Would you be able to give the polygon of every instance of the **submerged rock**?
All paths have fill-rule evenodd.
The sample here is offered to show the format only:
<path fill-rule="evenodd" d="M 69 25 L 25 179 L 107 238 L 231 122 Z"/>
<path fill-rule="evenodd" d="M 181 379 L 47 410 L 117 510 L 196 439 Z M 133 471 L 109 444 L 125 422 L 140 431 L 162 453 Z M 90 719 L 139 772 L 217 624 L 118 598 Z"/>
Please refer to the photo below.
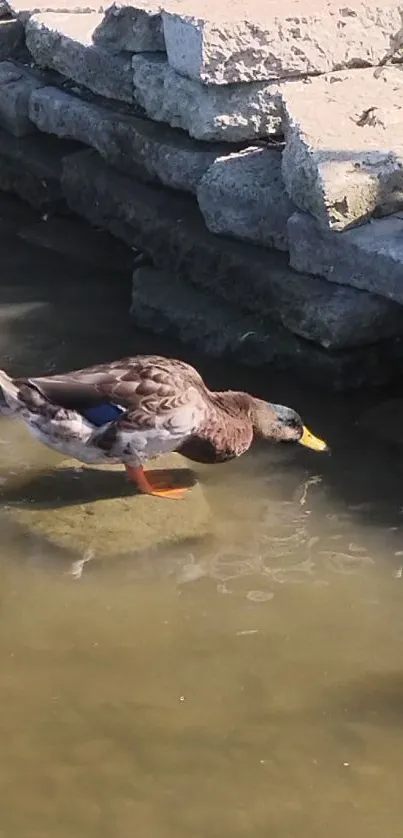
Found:
<path fill-rule="evenodd" d="M 379 439 L 399 445 L 403 446 L 403 398 L 390 398 L 366 411 L 362 416 L 359 423 L 361 427 Z"/>
<path fill-rule="evenodd" d="M 10 486 L 2 488 L 1 497 L 6 516 L 30 534 L 44 538 L 50 544 L 80 556 L 88 553 L 93 558 L 128 554 L 154 548 L 164 543 L 170 544 L 203 536 L 209 531 L 210 512 L 201 487 L 192 471 L 183 466 L 184 461 L 176 454 L 160 457 L 157 467 L 174 469 L 174 476 L 186 482 L 190 487 L 184 500 L 173 500 L 141 495 L 126 480 L 122 466 L 81 466 L 75 461 L 65 461 L 45 471 L 20 473 Z"/>

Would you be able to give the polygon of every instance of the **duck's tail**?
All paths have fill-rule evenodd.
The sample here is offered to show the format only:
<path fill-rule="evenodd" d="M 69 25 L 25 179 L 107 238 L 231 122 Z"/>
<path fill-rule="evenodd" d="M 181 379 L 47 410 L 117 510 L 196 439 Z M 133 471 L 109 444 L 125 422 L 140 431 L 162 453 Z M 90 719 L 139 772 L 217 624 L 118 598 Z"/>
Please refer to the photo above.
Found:
<path fill-rule="evenodd" d="M 19 388 L 4 370 L 0 370 L 0 415 L 8 415 L 18 413 L 22 407 L 19 395 Z"/>

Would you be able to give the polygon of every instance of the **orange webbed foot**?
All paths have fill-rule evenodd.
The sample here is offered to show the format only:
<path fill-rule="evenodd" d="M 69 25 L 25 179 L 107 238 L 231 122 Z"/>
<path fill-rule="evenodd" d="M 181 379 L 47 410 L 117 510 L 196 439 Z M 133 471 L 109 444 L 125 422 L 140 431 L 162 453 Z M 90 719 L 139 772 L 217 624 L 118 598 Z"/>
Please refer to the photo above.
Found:
<path fill-rule="evenodd" d="M 127 476 L 129 480 L 135 484 L 141 493 L 163 498 L 174 499 L 183 499 L 190 487 L 189 484 L 183 486 L 179 485 L 169 470 L 161 469 L 149 470 L 145 472 L 142 466 L 134 467 L 125 465 Z"/>

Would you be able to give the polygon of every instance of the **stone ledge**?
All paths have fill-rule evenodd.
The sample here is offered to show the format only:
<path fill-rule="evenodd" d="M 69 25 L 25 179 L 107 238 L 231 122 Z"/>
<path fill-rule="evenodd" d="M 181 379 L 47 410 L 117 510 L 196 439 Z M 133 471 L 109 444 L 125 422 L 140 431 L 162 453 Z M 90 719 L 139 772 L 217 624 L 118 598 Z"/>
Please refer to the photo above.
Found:
<path fill-rule="evenodd" d="M 150 118 L 183 129 L 196 139 L 212 141 L 242 142 L 280 133 L 282 116 L 278 84 L 257 83 L 246 85 L 240 84 L 227 87 L 205 86 L 199 82 L 187 79 L 174 71 L 162 55 L 147 53 L 133 56 L 134 97 Z"/>
<path fill-rule="evenodd" d="M 99 13 L 104 11 L 110 4 L 110 0 L 89 0 L 89 2 L 81 2 L 81 0 L 38 0 L 37 4 L 28 2 L 30 0 L 7 0 L 7 5 L 13 14 L 24 23 L 33 15 L 45 13 L 51 13 L 88 14 L 94 12 Z"/>
<path fill-rule="evenodd" d="M 213 357 L 230 357 L 245 364 L 258 364 L 272 361 L 279 356 L 288 358 L 298 351 L 298 340 L 271 322 L 270 327 L 255 315 L 245 314 L 208 291 L 202 290 L 179 278 L 175 273 L 153 267 L 139 267 L 133 274 L 131 317 L 140 327 L 149 328 L 154 332 L 171 333 L 182 342 L 195 347 L 204 354 Z"/>
<path fill-rule="evenodd" d="M 96 149 L 107 162 L 144 180 L 153 180 L 175 189 L 195 192 L 199 181 L 208 168 L 224 150 L 225 146 L 215 146 L 199 143 L 181 132 L 140 118 L 130 117 L 82 100 L 78 97 L 53 87 L 44 87 L 33 92 L 30 98 L 29 112 L 30 120 L 40 130 L 64 138 L 75 139 Z"/>
<path fill-rule="evenodd" d="M 343 5 L 334 0 L 324 3 L 319 0 L 285 0 L 280 4 L 274 1 L 263 5 L 257 0 L 249 0 L 246 5 L 236 0 L 224 0 L 212 9 L 208 2 L 198 1 L 163 13 L 164 34 L 169 63 L 178 73 L 208 84 L 223 84 L 280 79 L 328 72 L 339 69 L 377 65 L 390 48 L 391 40 L 403 25 L 397 0 L 351 0 Z"/>
<path fill-rule="evenodd" d="M 286 145 L 283 157 L 283 174 L 286 187 L 296 206 L 314 215 L 323 229 L 341 230 L 367 219 L 371 214 L 392 212 L 403 206 L 403 111 L 401 105 L 403 94 L 403 67 L 384 67 L 378 79 L 372 70 L 359 70 L 334 74 L 283 86 L 281 93 L 286 113 Z"/>
<path fill-rule="evenodd" d="M 212 233 L 229 236 L 269 248 L 274 247 L 284 251 L 288 249 L 287 221 L 296 208 L 286 194 L 281 168 L 281 151 L 273 147 L 250 147 L 240 151 L 217 159 L 203 176 L 197 188 L 197 199 L 207 227 Z"/>
<path fill-rule="evenodd" d="M 131 314 L 136 324 L 151 331 L 179 339 L 212 357 L 224 357 L 251 366 L 270 363 L 273 368 L 298 372 L 303 378 L 312 377 L 326 387 L 337 390 L 347 390 L 366 384 L 384 383 L 395 375 L 400 366 L 403 355 L 403 343 L 400 341 L 346 351 L 329 352 L 296 337 L 281 327 L 257 316 L 241 314 L 233 305 L 228 305 L 211 293 L 202 292 L 173 273 L 153 268 L 141 268 L 134 272 Z"/>
<path fill-rule="evenodd" d="M 398 213 L 387 218 L 376 220 L 354 229 L 342 232 L 323 231 L 310 215 L 297 212 L 289 219 L 288 228 L 290 251 L 290 263 L 296 270 L 307 271 L 323 277 L 332 282 L 365 290 L 391 301 L 403 304 L 403 213 Z"/>
<path fill-rule="evenodd" d="M 94 224 L 103 227 L 150 256 L 156 266 L 172 271 L 181 279 L 211 291 L 242 310 L 253 312 L 279 324 L 303 338 L 333 349 L 378 340 L 368 323 L 382 323 L 384 332 L 380 335 L 402 333 L 402 321 L 400 308 L 351 289 L 341 288 L 306 274 L 301 275 L 289 268 L 286 255 L 275 251 L 268 251 L 238 242 L 219 238 L 207 231 L 194 199 L 183 194 L 165 191 L 124 177 L 110 168 L 93 152 L 82 152 L 66 159 L 63 174 L 63 191 L 71 208 Z M 379 316 L 379 306 L 383 306 L 383 316 Z"/>
<path fill-rule="evenodd" d="M 34 133 L 36 129 L 28 114 L 30 94 L 46 83 L 22 66 L 10 61 L 0 63 L 0 126 L 15 136 L 20 137 Z"/>
<path fill-rule="evenodd" d="M 129 0 L 129 3 L 115 2 L 110 5 L 105 14 L 103 19 L 95 31 L 93 37 L 94 43 L 112 52 L 119 52 L 123 51 L 136 52 L 165 51 L 165 46 L 162 23 L 161 8 L 158 4 L 153 5 L 149 0 L 136 0 L 135 3 Z"/>
<path fill-rule="evenodd" d="M 95 94 L 120 101 L 133 103 L 133 82 L 130 55 L 114 55 L 92 44 L 92 34 L 102 19 L 102 15 L 96 13 L 86 14 L 49 14 L 32 15 L 26 23 L 26 44 L 38 67 L 52 68 L 64 76 L 87 88 Z"/>
<path fill-rule="evenodd" d="M 24 42 L 24 29 L 22 24 L 19 20 L 2 18 L 0 20 L 0 61 L 7 59 L 14 56 L 22 49 Z"/>

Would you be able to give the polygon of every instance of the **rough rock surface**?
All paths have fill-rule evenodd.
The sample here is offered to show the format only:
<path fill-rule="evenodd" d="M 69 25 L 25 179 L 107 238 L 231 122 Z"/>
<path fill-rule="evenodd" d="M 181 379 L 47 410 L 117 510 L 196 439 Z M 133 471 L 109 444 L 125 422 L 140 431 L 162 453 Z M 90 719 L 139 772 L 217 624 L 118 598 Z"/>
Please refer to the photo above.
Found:
<path fill-rule="evenodd" d="M 20 479 L 14 489 L 1 490 L 2 503 L 8 517 L 17 522 L 24 530 L 80 557 L 92 558 L 128 554 L 151 549 L 168 542 L 175 542 L 203 536 L 209 531 L 210 513 L 200 484 L 193 485 L 192 474 L 189 470 L 189 463 L 178 455 L 169 455 L 149 464 L 151 468 L 169 468 L 182 471 L 189 479 L 190 490 L 182 502 L 139 495 L 127 482 L 122 466 L 82 467 L 75 461 L 65 461 L 47 472 L 27 473 L 24 480 Z"/>
<path fill-rule="evenodd" d="M 110 0 L 88 0 L 88 2 L 79 0 L 40 0 L 36 5 L 28 0 L 7 0 L 7 5 L 13 14 L 17 17 L 24 23 L 34 14 L 51 13 L 64 13 L 77 14 L 81 13 L 86 14 L 93 12 L 101 12 L 107 8 L 110 4 Z"/>
<path fill-rule="evenodd" d="M 210 5 L 203 0 L 163 13 L 165 40 L 169 63 L 181 74 L 211 84 L 223 84 L 267 80 L 328 72 L 333 70 L 377 65 L 390 47 L 391 39 L 402 26 L 399 6 L 394 0 L 350 0 L 345 4 L 332 0 L 284 0 L 280 5 L 274 0 L 269 0 L 263 5 L 257 0 L 250 0 L 246 5 L 238 0 L 225 0 L 212 10 Z"/>
<path fill-rule="evenodd" d="M 152 53 L 133 56 L 134 95 L 136 100 L 144 109 L 150 118 L 187 131 L 192 137 L 202 140 L 224 140 L 230 142 L 239 142 L 279 133 L 281 126 L 281 104 L 278 94 L 279 84 L 256 83 L 247 85 L 233 85 L 229 87 L 206 86 L 183 77 L 170 68 L 164 56 Z"/>
<path fill-rule="evenodd" d="M 9 7 L 5 0 L 0 0 L 0 19 L 9 15 Z"/>
<path fill-rule="evenodd" d="M 49 217 L 45 215 L 41 220 L 31 220 L 25 225 L 21 219 L 18 229 L 17 234 L 20 239 L 42 249 L 48 250 L 58 254 L 65 258 L 77 260 L 82 265 L 89 265 L 98 271 L 113 272 L 114 276 L 130 272 L 133 262 L 133 251 L 117 239 L 104 231 L 92 227 L 76 217 L 57 216 Z"/>
<path fill-rule="evenodd" d="M 282 250 L 288 250 L 287 221 L 295 209 L 285 190 L 281 169 L 281 151 L 275 148 L 250 147 L 239 152 L 218 158 L 210 167 L 199 183 L 197 190 L 198 203 L 208 228 L 213 233 L 232 236 L 266 247 L 275 247 Z"/>
<path fill-rule="evenodd" d="M 165 126 L 157 125 L 148 120 L 128 116 L 80 99 L 75 96 L 52 87 L 46 87 L 35 92 L 30 101 L 30 118 L 40 130 L 60 137 L 78 140 L 93 147 L 110 163 L 120 169 L 144 179 L 153 179 L 173 188 L 194 192 L 200 179 L 219 154 L 224 153 L 224 146 L 210 146 L 192 140 L 184 133 Z"/>
<path fill-rule="evenodd" d="M 377 438 L 382 440 L 399 446 L 403 445 L 403 398 L 392 398 L 386 400 L 364 412 L 359 421 L 359 425 L 366 431 Z"/>
<path fill-rule="evenodd" d="M 365 383 L 384 383 L 396 374 L 399 369 L 403 355 L 403 343 L 399 341 L 332 353 L 296 337 L 286 330 L 264 317 L 241 314 L 235 306 L 226 304 L 212 293 L 202 292 L 186 280 L 180 279 L 177 274 L 153 268 L 139 268 L 134 272 L 131 314 L 136 324 L 161 334 L 177 337 L 183 342 L 199 348 L 203 353 L 215 357 L 228 357 L 250 365 L 270 363 L 277 368 L 298 371 L 304 378 L 309 377 L 333 389 L 348 389 L 358 387 Z"/>
<path fill-rule="evenodd" d="M 149 0 L 135 0 L 135 4 L 130 0 L 131 4 L 119 2 L 115 2 L 108 8 L 102 21 L 94 32 L 94 43 L 113 52 L 128 51 L 132 52 L 165 51 L 165 47 L 162 23 L 161 8 L 158 4 L 153 5 Z"/>
<path fill-rule="evenodd" d="M 16 54 L 20 48 L 22 48 L 24 40 L 24 29 L 22 24 L 20 21 L 11 19 L 0 19 L 0 60 L 6 59 Z"/>
<path fill-rule="evenodd" d="M 152 186 L 129 180 L 105 165 L 94 152 L 85 152 L 66 159 L 63 176 L 63 189 L 70 207 L 92 222 L 106 229 L 151 256 L 156 265 L 171 270 L 181 278 L 213 291 L 230 303 L 275 321 L 300 336 L 334 349 L 368 342 L 368 319 L 377 322 L 379 307 L 383 303 L 364 294 L 358 296 L 350 289 L 338 289 L 326 282 L 307 275 L 300 275 L 289 268 L 286 255 L 218 237 L 208 232 L 193 198 L 179 193 L 169 193 Z M 385 331 L 396 334 L 395 310 L 393 306 L 392 319 Z M 371 330 L 371 341 L 376 339 Z M 388 307 L 385 311 L 388 321 Z"/>
<path fill-rule="evenodd" d="M 133 99 L 133 85 L 130 56 L 112 54 L 92 43 L 92 34 L 102 19 L 102 15 L 94 13 L 88 14 L 49 14 L 32 15 L 26 25 L 26 44 L 36 63 L 41 67 L 51 68 L 95 93 L 104 97 L 131 103 Z"/>
<path fill-rule="evenodd" d="M 282 96 L 286 113 L 286 145 L 283 157 L 283 175 L 287 190 L 295 204 L 315 216 L 322 227 L 340 230 L 364 220 L 374 213 L 383 214 L 397 210 L 403 206 L 403 111 L 401 105 L 403 93 L 403 67 L 385 67 L 377 78 L 372 69 L 338 73 L 282 86 Z"/>
<path fill-rule="evenodd" d="M 16 194 L 36 208 L 45 211 L 66 209 L 60 186 L 63 157 L 76 151 L 79 147 L 77 143 L 61 142 L 55 146 L 50 138 L 38 135 L 23 137 L 18 139 L 13 137 L 8 132 L 0 131 L 0 190 Z"/>
<path fill-rule="evenodd" d="M 307 214 L 297 212 L 289 219 L 288 226 L 290 253 L 290 263 L 296 270 L 309 272 L 324 277 L 332 282 L 365 290 L 402 304 L 403 300 L 403 213 L 398 213 L 387 218 L 378 219 L 357 228 L 340 233 L 320 230 L 316 221 Z"/>
<path fill-rule="evenodd" d="M 287 335 L 274 324 L 260 318 L 256 315 L 245 314 L 208 291 L 202 291 L 189 282 L 179 278 L 175 273 L 153 267 L 139 267 L 133 275 L 131 315 L 135 323 L 154 332 L 171 333 L 185 343 L 194 346 L 204 354 L 214 357 L 231 357 L 245 364 L 270 362 L 280 355 L 287 357 L 297 350 L 297 341 L 291 334 Z"/>
<path fill-rule="evenodd" d="M 0 126 L 8 131 L 16 137 L 21 137 L 36 132 L 35 126 L 31 121 L 28 114 L 30 94 L 44 83 L 28 70 L 9 61 L 0 63 Z"/>

